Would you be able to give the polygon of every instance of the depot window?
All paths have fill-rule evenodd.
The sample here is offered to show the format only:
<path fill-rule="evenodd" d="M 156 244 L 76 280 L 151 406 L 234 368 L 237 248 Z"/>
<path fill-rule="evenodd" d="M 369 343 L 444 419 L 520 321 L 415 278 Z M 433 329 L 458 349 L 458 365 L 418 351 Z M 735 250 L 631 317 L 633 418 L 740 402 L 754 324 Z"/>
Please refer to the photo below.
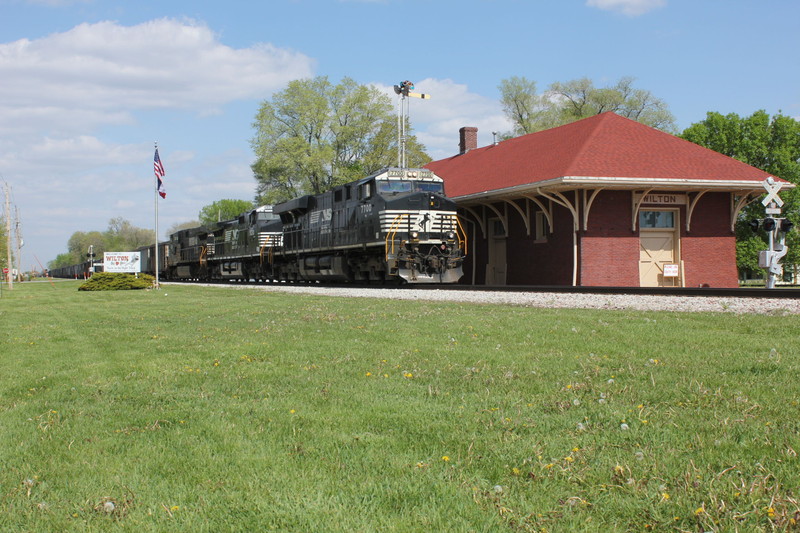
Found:
<path fill-rule="evenodd" d="M 639 216 L 639 225 L 640 229 L 675 229 L 675 211 L 640 211 Z"/>

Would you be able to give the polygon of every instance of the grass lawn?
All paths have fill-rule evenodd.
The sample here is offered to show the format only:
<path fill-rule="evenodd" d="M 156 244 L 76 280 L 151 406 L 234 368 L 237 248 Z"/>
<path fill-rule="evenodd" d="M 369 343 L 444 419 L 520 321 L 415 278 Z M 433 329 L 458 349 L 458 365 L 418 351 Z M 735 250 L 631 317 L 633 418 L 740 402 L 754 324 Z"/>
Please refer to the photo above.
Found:
<path fill-rule="evenodd" d="M 384 531 L 751 531 L 796 530 L 800 516 L 800 386 L 800 317 L 786 316 L 540 309 L 505 306 L 338 298 L 180 285 L 156 291 L 79 292 L 77 282 L 15 284 L 0 300 L 0 531 Z"/>

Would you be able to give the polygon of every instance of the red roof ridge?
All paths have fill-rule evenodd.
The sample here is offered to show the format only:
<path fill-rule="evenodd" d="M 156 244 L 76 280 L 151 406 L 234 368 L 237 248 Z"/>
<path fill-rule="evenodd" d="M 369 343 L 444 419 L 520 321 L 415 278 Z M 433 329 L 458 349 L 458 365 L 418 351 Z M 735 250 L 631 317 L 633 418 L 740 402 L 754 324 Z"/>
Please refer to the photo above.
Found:
<path fill-rule="evenodd" d="M 432 162 L 425 166 L 444 178 L 447 194 L 456 197 L 546 182 L 563 178 L 623 178 L 629 180 L 659 181 L 673 186 L 676 181 L 697 181 L 729 187 L 731 182 L 740 182 L 751 188 L 754 181 L 764 180 L 768 173 L 737 160 L 676 136 L 609 111 L 553 128 L 502 141 L 498 144 L 472 149 L 465 153 Z"/>

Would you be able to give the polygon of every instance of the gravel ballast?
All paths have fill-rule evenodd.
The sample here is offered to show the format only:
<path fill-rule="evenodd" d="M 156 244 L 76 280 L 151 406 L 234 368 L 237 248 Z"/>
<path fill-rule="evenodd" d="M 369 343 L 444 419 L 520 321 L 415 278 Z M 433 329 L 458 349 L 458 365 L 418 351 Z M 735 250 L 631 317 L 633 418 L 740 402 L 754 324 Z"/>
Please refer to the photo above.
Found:
<path fill-rule="evenodd" d="M 312 294 L 339 297 L 352 297 L 454 302 L 465 303 L 514 305 L 528 307 L 557 308 L 578 308 L 624 310 L 693 312 L 722 312 L 738 314 L 748 313 L 786 315 L 800 314 L 800 298 L 783 299 L 723 297 L 604 294 L 587 294 L 544 292 L 512 292 L 466 291 L 426 289 L 404 289 L 400 290 L 384 288 L 321 287 L 294 285 L 271 285 L 260 289 L 268 291 Z"/>

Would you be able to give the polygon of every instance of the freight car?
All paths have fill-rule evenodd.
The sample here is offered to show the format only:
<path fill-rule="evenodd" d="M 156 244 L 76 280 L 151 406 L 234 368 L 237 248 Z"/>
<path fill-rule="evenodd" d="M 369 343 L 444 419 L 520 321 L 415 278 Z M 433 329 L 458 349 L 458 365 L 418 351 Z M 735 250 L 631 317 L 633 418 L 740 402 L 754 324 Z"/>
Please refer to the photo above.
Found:
<path fill-rule="evenodd" d="M 211 225 L 185 229 L 172 234 L 168 242 L 159 243 L 159 278 L 173 280 L 219 281 L 223 280 L 360 282 L 455 283 L 462 277 L 462 265 L 466 250 L 466 237 L 457 217 L 455 203 L 445 196 L 443 181 L 430 170 L 387 168 L 360 180 L 343 185 L 321 194 L 303 196 L 274 206 L 263 206 L 243 214 L 236 218 Z M 142 272 L 155 274 L 155 245 L 140 247 Z"/>

